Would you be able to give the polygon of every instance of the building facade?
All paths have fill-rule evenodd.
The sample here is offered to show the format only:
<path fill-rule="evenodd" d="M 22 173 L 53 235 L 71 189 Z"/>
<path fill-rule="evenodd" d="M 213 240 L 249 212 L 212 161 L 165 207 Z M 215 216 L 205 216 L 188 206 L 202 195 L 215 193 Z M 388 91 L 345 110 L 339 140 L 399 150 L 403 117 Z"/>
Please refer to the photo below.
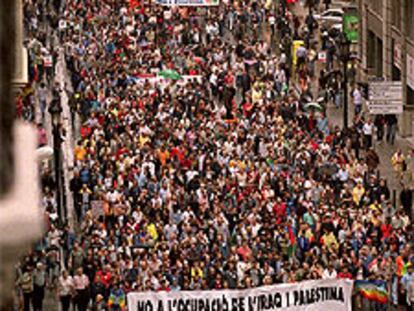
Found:
<path fill-rule="evenodd" d="M 387 80 L 401 80 L 403 85 L 404 112 L 400 117 L 400 133 L 404 136 L 411 136 L 413 132 L 414 96 L 414 0 L 358 0 L 358 6 L 361 23 L 360 24 L 359 53 L 361 57 L 361 80 L 368 80 L 369 77 L 382 77 Z"/>

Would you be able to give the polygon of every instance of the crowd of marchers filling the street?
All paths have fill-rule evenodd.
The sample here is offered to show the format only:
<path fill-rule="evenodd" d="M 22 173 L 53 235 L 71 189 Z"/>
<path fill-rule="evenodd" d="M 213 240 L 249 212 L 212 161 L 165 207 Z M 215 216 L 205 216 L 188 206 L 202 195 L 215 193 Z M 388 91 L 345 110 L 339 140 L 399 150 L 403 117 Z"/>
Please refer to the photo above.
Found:
<path fill-rule="evenodd" d="M 45 292 L 53 290 L 63 311 L 73 305 L 79 310 L 126 310 L 126 296 L 129 292 L 225 289 L 239 289 L 317 279 L 384 280 L 388 285 L 390 303 L 396 305 L 414 299 L 414 290 L 411 209 L 412 157 L 399 151 L 392 158 L 396 173 L 405 185 L 400 199 L 393 202 L 386 180 L 378 174 L 379 158 L 372 147 L 376 139 L 394 141 L 396 116 L 379 116 L 373 120 L 362 108 L 363 89 L 351 83 L 350 98 L 356 113 L 347 130 L 331 121 L 323 104 L 311 105 L 303 99 L 330 88 L 334 92 L 325 96 L 330 103 L 341 105 L 339 92 L 343 77 L 338 73 L 330 74 L 339 64 L 339 35 L 332 31 L 322 31 L 315 18 L 319 5 L 310 8 L 305 18 L 297 14 L 298 3 L 279 5 L 270 0 L 222 1 L 216 6 L 196 7 L 162 6 L 155 2 L 110 0 L 78 0 L 58 1 L 26 0 L 24 4 L 26 37 L 29 44 L 29 73 L 33 88 L 51 91 L 57 101 L 61 92 L 51 80 L 54 68 L 45 67 L 44 56 L 55 58 L 62 49 L 72 91 L 69 95 L 74 128 L 61 128 L 62 134 L 74 130 L 76 139 L 70 184 L 74 205 L 74 227 L 58 218 L 53 179 L 47 169 L 42 178 L 43 199 L 42 206 L 48 223 L 45 235 L 22 260 L 17 269 L 16 295 L 24 310 L 42 310 Z M 45 111 L 48 105 L 45 93 L 37 91 L 19 95 L 18 105 L 20 116 L 29 109 Z M 45 22 L 57 37 L 59 44 L 45 52 L 47 34 L 39 30 Z M 375 310 L 387 310 L 385 306 L 356 297 L 354 304 L 359 307 L 371 304 Z M 316 64 L 321 43 L 327 52 L 327 62 L 323 67 Z M 291 43 L 301 39 L 304 45 L 294 50 Z M 39 128 L 45 145 L 45 134 L 41 123 Z"/>

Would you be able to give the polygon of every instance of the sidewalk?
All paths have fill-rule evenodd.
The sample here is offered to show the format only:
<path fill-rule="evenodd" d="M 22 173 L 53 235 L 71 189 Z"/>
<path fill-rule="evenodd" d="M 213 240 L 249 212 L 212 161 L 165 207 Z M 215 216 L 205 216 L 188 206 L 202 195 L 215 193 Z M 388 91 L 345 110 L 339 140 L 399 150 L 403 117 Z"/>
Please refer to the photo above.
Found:
<path fill-rule="evenodd" d="M 64 177 L 64 186 L 66 195 L 67 215 L 69 224 L 73 229 L 74 225 L 73 217 L 74 213 L 74 203 L 69 185 L 73 174 L 72 172 L 72 168 L 74 161 L 74 155 L 75 139 L 73 136 L 71 116 L 67 91 L 72 91 L 72 87 L 67 72 L 63 48 L 60 48 L 56 71 L 57 80 L 62 91 L 61 99 L 62 111 L 62 122 L 66 132 L 66 139 L 62 147 Z"/>
<path fill-rule="evenodd" d="M 399 148 L 406 155 L 408 150 L 414 147 L 414 137 L 404 138 L 397 133 L 397 135 L 394 146 L 384 140 L 381 144 L 376 141 L 376 135 L 374 135 L 373 146 L 380 158 L 380 163 L 378 168 L 380 173 L 380 177 L 385 178 L 391 193 L 391 198 L 393 198 L 393 193 L 395 190 L 396 201 L 397 207 L 399 204 L 399 195 L 402 188 L 391 164 L 391 157 Z M 327 114 L 330 124 L 342 127 L 343 121 L 343 108 L 337 108 L 333 105 L 329 105 L 327 108 Z M 348 96 L 348 122 L 351 123 L 354 115 L 354 107 L 350 96 Z M 300 3 L 296 3 L 295 12 L 303 18 L 305 18 L 308 12 Z M 318 81 L 320 65 L 316 65 L 316 77 L 313 81 L 312 90 L 316 87 L 315 83 Z M 370 115 L 365 112 L 365 116 Z M 412 212 L 414 215 L 414 210 Z"/>
<path fill-rule="evenodd" d="M 382 143 L 377 142 L 376 135 L 374 135 L 373 144 L 374 149 L 378 154 L 380 158 L 380 164 L 379 166 L 380 176 L 387 179 L 387 183 L 390 189 L 391 193 L 396 190 L 397 199 L 396 201 L 399 205 L 399 193 L 402 188 L 391 164 L 391 158 L 394 153 L 399 149 L 406 155 L 409 149 L 414 146 L 414 142 L 413 138 L 402 138 L 398 133 L 394 145 L 389 144 L 384 139 Z M 329 105 L 327 111 L 328 117 L 331 124 L 339 125 L 341 128 L 343 121 L 343 108 L 336 108 L 332 105 L 333 106 Z M 353 114 L 353 107 L 352 103 L 348 103 L 349 107 L 348 109 L 352 112 L 349 114 Z M 348 120 L 352 120 L 350 115 Z"/>
<path fill-rule="evenodd" d="M 72 195 L 69 188 L 69 183 L 73 173 L 71 173 L 74 157 L 73 151 L 75 146 L 75 138 L 73 137 L 73 133 L 71 129 L 71 117 L 69 105 L 69 101 L 67 91 L 72 91 L 71 83 L 67 73 L 63 49 L 60 49 L 58 59 L 55 68 L 55 75 L 54 80 L 50 83 L 52 88 L 57 84 L 62 91 L 60 96 L 62 109 L 61 120 L 63 127 L 66 131 L 66 140 L 62 142 L 61 151 L 62 149 L 62 165 L 64 178 L 65 200 L 67 208 L 67 215 L 69 224 L 73 227 L 73 220 L 72 218 L 74 209 Z M 42 120 L 40 109 L 36 109 L 35 119 L 37 124 L 42 122 L 47 134 L 48 145 L 53 147 L 53 139 L 50 113 L 46 111 L 44 120 Z M 49 89 L 47 98 L 48 100 L 48 109 L 52 98 L 52 89 Z M 38 92 L 38 86 L 35 86 L 36 92 Z M 40 104 L 37 100 L 37 108 Z M 50 36 L 55 36 L 53 32 Z"/>
<path fill-rule="evenodd" d="M 75 138 L 71 129 L 71 117 L 69 105 L 68 92 L 72 92 L 72 87 L 70 79 L 67 72 L 63 49 L 60 49 L 55 69 L 55 74 L 54 81 L 50 84 L 55 85 L 56 82 L 62 91 L 61 94 L 61 106 L 62 108 L 61 121 L 66 132 L 66 139 L 62 144 L 62 164 L 64 179 L 63 187 L 65 192 L 65 196 L 67 211 L 68 223 L 73 229 L 74 223 L 73 215 L 74 213 L 74 207 L 72 193 L 69 188 L 70 180 L 73 174 L 72 169 L 74 158 L 74 154 Z M 59 304 L 54 292 L 46 288 L 43 309 L 50 311 L 59 311 Z M 50 115 L 47 111 L 45 114 L 44 126 L 48 135 L 48 141 L 50 146 L 53 146 L 52 128 Z M 35 118 L 37 123 L 41 122 L 41 116 L 40 109 L 36 109 L 36 114 Z M 49 36 L 54 37 L 49 40 L 57 40 L 55 32 L 51 32 Z M 48 104 L 52 99 L 52 93 L 49 91 L 48 98 Z M 40 107 L 38 102 L 36 107 Z"/>

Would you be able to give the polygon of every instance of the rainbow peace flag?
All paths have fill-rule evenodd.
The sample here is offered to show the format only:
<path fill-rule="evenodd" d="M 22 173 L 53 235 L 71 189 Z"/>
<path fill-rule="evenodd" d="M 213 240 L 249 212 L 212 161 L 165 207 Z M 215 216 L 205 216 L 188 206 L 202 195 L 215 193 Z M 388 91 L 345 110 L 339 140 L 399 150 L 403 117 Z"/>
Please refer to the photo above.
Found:
<path fill-rule="evenodd" d="M 354 287 L 356 291 L 357 292 L 361 294 L 364 298 L 381 303 L 387 303 L 388 299 L 388 293 L 386 287 L 386 283 L 387 282 L 378 280 L 372 281 L 358 280 L 354 282 Z"/>

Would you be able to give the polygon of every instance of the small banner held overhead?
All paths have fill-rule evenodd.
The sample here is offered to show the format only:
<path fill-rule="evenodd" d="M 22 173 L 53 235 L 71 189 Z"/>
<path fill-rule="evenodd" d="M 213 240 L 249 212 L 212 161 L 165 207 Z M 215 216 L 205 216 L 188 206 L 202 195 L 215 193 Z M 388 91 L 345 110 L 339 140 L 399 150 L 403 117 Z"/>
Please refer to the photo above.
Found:
<path fill-rule="evenodd" d="M 219 2 L 219 0 L 156 0 L 156 3 L 160 5 L 169 6 L 218 6 Z"/>

